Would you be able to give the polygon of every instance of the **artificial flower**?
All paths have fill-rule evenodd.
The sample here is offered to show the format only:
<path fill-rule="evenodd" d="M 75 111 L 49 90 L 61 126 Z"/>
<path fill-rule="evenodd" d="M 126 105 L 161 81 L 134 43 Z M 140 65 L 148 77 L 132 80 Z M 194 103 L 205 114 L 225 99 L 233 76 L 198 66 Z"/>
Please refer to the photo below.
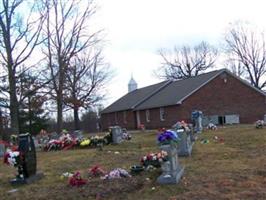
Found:
<path fill-rule="evenodd" d="M 87 180 L 81 178 L 81 176 L 80 172 L 76 172 L 73 176 L 69 178 L 69 185 L 74 186 L 78 186 L 85 185 L 87 182 Z"/>
<path fill-rule="evenodd" d="M 157 140 L 160 145 L 164 144 L 168 144 L 172 142 L 177 143 L 179 142 L 180 138 L 175 131 L 169 130 L 167 130 L 163 132 L 158 134 Z"/>
<path fill-rule="evenodd" d="M 8 151 L 10 152 L 6 152 L 4 155 L 4 163 L 12 166 L 17 167 L 19 165 L 20 159 L 20 152 L 18 151 Z"/>
<path fill-rule="evenodd" d="M 122 178 L 131 177 L 131 175 L 124 169 L 118 168 L 116 169 L 115 169 L 111 171 L 103 177 L 100 178 L 104 179 L 111 179 Z"/>
<path fill-rule="evenodd" d="M 89 169 L 89 175 L 95 177 L 101 176 L 106 174 L 106 173 L 100 166 L 96 165 L 97 166 L 93 166 L 93 167 Z"/>
<path fill-rule="evenodd" d="M 81 148 L 82 147 L 90 145 L 91 140 L 90 139 L 87 139 L 83 140 L 80 144 Z"/>
<path fill-rule="evenodd" d="M 151 153 L 146 155 L 141 158 L 141 164 L 145 167 L 149 167 L 147 166 L 151 165 L 155 167 L 159 167 L 161 166 L 161 162 L 167 161 L 168 160 L 167 153 L 166 151 L 162 151 L 158 153 Z"/>

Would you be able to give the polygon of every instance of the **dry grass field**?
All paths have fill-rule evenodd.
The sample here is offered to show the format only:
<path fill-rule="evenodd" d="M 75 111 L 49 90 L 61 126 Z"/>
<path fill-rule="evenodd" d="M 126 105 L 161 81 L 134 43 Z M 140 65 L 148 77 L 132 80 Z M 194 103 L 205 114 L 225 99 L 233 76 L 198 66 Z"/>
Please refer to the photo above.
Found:
<path fill-rule="evenodd" d="M 255 129 L 254 126 L 245 125 L 241 126 L 234 126 L 222 127 L 215 131 L 204 131 L 200 136 L 198 140 L 193 147 L 192 156 L 187 158 L 179 158 L 180 162 L 185 168 L 185 173 L 179 184 L 175 185 L 160 185 L 156 183 L 156 179 L 160 174 L 160 168 L 151 172 L 144 172 L 140 175 L 122 179 L 112 180 L 102 180 L 99 178 L 89 179 L 88 184 L 81 187 L 72 187 L 68 185 L 67 179 L 61 180 L 60 176 L 63 172 L 80 171 L 83 177 L 87 179 L 87 172 L 90 167 L 97 164 L 108 170 L 119 167 L 129 169 L 131 165 L 138 164 L 141 157 L 147 153 L 159 151 L 156 141 L 156 132 L 144 132 L 134 133 L 131 141 L 126 141 L 119 145 L 113 145 L 105 146 L 102 152 L 96 149 L 75 149 L 66 151 L 44 152 L 38 152 L 38 170 L 43 172 L 45 176 L 39 181 L 32 184 L 14 187 L 9 184 L 9 180 L 13 178 L 16 172 L 15 168 L 0 163 L 0 200 L 8 199 L 12 200 L 19 199 L 25 200 L 40 199 L 108 199 L 151 199 L 155 200 L 196 199 L 266 199 L 266 129 Z M 224 143 L 214 142 L 214 136 L 216 136 L 224 138 Z M 209 139 L 209 144 L 202 144 L 199 139 Z M 9 191 L 13 189 L 18 189 L 14 192 Z M 114 154 L 117 150 L 120 154 Z"/>

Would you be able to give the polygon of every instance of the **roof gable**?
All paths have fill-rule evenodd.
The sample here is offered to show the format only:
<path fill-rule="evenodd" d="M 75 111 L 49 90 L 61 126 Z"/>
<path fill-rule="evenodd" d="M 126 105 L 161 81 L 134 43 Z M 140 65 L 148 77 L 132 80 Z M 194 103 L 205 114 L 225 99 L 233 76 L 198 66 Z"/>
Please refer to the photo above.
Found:
<path fill-rule="evenodd" d="M 122 97 L 106 108 L 100 113 L 106 113 L 115 112 L 119 111 L 128 110 L 132 109 L 151 95 L 156 91 L 166 84 L 169 81 L 164 81 L 159 83 L 142 88 L 134 90 L 134 91 L 128 93 Z"/>
<path fill-rule="evenodd" d="M 193 77 L 181 80 L 175 81 L 174 81 L 162 90 L 161 90 L 155 94 L 150 98 L 141 104 L 136 107 L 135 110 L 141 110 L 151 108 L 166 106 L 170 105 L 174 105 L 182 102 L 185 98 L 189 96 L 196 91 L 201 87 L 206 84 L 217 76 L 222 72 L 225 70 L 216 70 L 218 71 L 214 71 L 207 73 L 203 74 Z"/>

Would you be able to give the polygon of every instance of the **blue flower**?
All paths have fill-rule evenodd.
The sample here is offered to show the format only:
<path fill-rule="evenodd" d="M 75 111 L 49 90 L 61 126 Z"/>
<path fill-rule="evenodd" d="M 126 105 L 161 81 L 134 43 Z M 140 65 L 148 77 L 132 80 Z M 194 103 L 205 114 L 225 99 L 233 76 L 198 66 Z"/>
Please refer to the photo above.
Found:
<path fill-rule="evenodd" d="M 159 134 L 157 139 L 159 143 L 170 143 L 171 141 L 176 142 L 178 142 L 180 139 L 176 132 L 171 130 L 168 130 L 164 131 L 165 132 Z"/>

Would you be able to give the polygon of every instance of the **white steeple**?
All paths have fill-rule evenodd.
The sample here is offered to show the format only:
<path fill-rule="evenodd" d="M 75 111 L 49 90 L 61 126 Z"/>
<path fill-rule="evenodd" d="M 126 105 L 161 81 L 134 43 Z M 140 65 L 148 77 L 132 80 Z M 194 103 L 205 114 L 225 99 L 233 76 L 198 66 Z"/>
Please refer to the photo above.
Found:
<path fill-rule="evenodd" d="M 128 84 L 128 92 L 131 92 L 137 89 L 137 82 L 133 79 L 133 75 L 131 75 L 131 78 Z"/>

